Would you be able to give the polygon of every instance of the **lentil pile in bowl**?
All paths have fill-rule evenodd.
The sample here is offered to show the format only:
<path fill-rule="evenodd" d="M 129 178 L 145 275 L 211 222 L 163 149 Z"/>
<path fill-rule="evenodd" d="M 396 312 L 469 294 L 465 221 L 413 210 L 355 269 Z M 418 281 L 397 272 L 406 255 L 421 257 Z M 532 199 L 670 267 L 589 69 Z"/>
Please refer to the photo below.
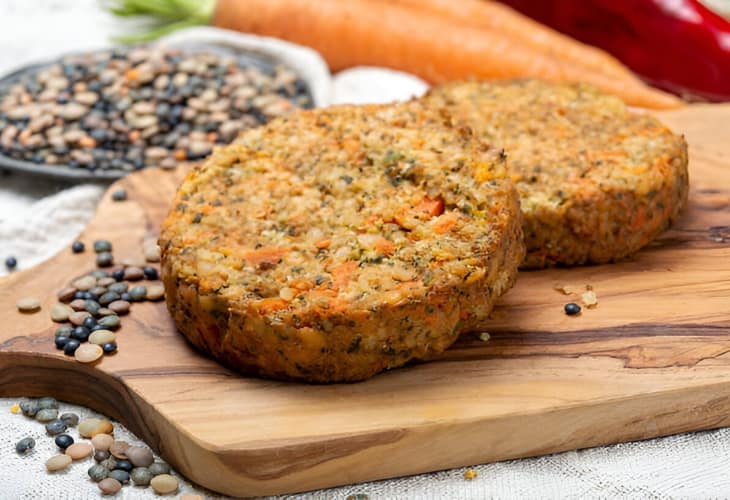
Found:
<path fill-rule="evenodd" d="M 129 172 L 151 166 L 174 168 L 179 162 L 199 160 L 208 155 L 214 145 L 228 143 L 241 131 L 261 124 L 299 108 L 312 108 L 312 98 L 306 83 L 293 71 L 263 57 L 214 46 L 194 48 L 170 48 L 141 46 L 69 55 L 53 63 L 33 66 L 17 72 L 0 81 L 0 166 L 40 172 L 58 176 L 116 178 Z"/>

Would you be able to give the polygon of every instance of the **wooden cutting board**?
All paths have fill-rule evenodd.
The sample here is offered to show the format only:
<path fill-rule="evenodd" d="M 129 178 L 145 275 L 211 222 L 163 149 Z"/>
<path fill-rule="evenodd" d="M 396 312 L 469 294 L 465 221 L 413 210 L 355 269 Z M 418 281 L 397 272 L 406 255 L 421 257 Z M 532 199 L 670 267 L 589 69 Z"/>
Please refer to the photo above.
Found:
<path fill-rule="evenodd" d="M 358 384 L 317 386 L 274 382 L 238 376 L 194 351 L 177 335 L 162 303 L 135 304 L 118 337 L 119 353 L 92 367 L 79 364 L 53 348 L 53 325 L 47 315 L 57 291 L 74 277 L 93 268 L 93 252 L 75 255 L 66 249 L 45 264 L 0 280 L 0 394 L 6 396 L 51 395 L 97 409 L 122 421 L 192 480 L 215 491 L 240 496 L 294 492 L 467 465 L 730 425 L 730 106 L 695 106 L 661 116 L 676 130 L 686 134 L 690 145 L 691 190 L 689 207 L 676 227 L 632 260 L 612 265 L 524 273 L 496 310 L 489 343 L 466 335 L 439 360 L 396 370 Z M 112 239 L 117 260 L 140 255 L 142 239 L 154 236 L 181 175 L 148 169 L 118 182 L 111 188 L 126 187 L 131 199 L 112 203 L 108 192 L 82 238 L 88 245 L 96 238 Z M 555 283 L 594 287 L 600 304 L 578 317 L 566 317 L 561 307 L 572 299 L 553 290 Z M 43 312 L 24 316 L 14 308 L 17 298 L 28 295 L 43 298 Z"/>

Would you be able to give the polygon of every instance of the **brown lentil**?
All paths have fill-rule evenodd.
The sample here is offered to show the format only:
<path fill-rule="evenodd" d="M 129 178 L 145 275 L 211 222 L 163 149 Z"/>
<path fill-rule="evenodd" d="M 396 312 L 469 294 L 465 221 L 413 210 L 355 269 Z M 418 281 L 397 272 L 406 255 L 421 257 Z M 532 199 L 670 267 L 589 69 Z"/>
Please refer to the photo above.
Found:
<path fill-rule="evenodd" d="M 99 481 L 98 486 L 101 491 L 103 495 L 113 495 L 117 493 L 121 490 L 122 486 L 120 482 L 115 479 L 108 477 Z"/>
<path fill-rule="evenodd" d="M 66 468 L 71 464 L 72 460 L 71 456 L 67 455 L 56 455 L 46 461 L 46 467 L 49 472 L 54 472 L 62 470 Z"/>
<path fill-rule="evenodd" d="M 41 304 L 39 300 L 35 298 L 31 297 L 25 297 L 20 299 L 16 302 L 16 306 L 19 311 L 23 313 L 33 313 L 39 311 L 41 308 Z"/>
<path fill-rule="evenodd" d="M 103 350 L 99 345 L 90 343 L 86 343 L 79 346 L 75 351 L 74 356 L 76 360 L 82 363 L 92 363 L 100 359 L 103 355 Z"/>
<path fill-rule="evenodd" d="M 80 460 L 88 457 L 92 455 L 93 451 L 93 447 L 89 443 L 83 442 L 77 442 L 66 448 L 65 453 L 74 460 Z"/>
<path fill-rule="evenodd" d="M 175 477 L 168 474 L 162 474 L 151 478 L 150 484 L 154 491 L 159 494 L 168 494 L 176 492 L 178 489 L 179 485 L 178 481 Z"/>

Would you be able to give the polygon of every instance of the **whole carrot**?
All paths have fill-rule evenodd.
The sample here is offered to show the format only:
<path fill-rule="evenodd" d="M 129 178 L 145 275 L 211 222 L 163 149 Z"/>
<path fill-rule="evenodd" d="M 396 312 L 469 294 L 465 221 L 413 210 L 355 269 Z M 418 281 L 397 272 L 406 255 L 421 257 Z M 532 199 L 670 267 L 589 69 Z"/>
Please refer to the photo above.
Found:
<path fill-rule="evenodd" d="M 489 0 L 383 0 L 382 1 L 428 12 L 449 18 L 461 25 L 497 31 L 520 41 L 524 45 L 557 59 L 561 59 L 586 69 L 631 80 L 637 84 L 640 80 L 619 61 L 601 49 L 584 44 L 538 22 L 501 3 Z"/>
<path fill-rule="evenodd" d="M 410 72 L 434 83 L 467 78 L 503 78 L 531 77 L 554 81 L 583 81 L 622 98 L 631 105 L 653 108 L 667 108 L 679 106 L 681 101 L 672 96 L 649 88 L 638 82 L 617 78 L 576 66 L 568 61 L 550 56 L 505 33 L 461 25 L 445 16 L 380 0 L 319 0 L 315 2 L 302 0 L 217 0 L 213 18 L 214 25 L 224 28 L 276 37 L 309 46 L 320 52 L 334 71 L 358 65 L 378 65 Z"/>

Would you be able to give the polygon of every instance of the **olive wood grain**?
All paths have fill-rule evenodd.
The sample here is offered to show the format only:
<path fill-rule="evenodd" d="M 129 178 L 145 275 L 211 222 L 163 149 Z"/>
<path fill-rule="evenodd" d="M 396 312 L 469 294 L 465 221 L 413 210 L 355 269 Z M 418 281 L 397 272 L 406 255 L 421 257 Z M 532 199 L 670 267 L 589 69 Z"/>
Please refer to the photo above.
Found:
<path fill-rule="evenodd" d="M 730 425 L 730 126 L 730 106 L 694 106 L 661 115 L 675 130 L 685 133 L 690 144 L 691 204 L 675 227 L 631 260 L 611 265 L 523 273 L 496 310 L 489 343 L 466 335 L 440 359 L 383 374 L 363 383 L 322 386 L 281 383 L 238 376 L 192 350 L 175 331 L 162 303 L 135 304 L 118 335 L 119 353 L 92 367 L 78 364 L 55 349 L 49 311 L 58 289 L 93 266 L 93 252 L 76 255 L 67 250 L 32 270 L 12 274 L 0 282 L 0 393 L 5 396 L 49 394 L 98 409 L 125 423 L 187 477 L 211 489 L 235 496 L 285 493 L 637 439 Z M 82 238 L 88 243 L 97 238 L 112 239 L 117 260 L 140 255 L 141 241 L 154 235 L 182 174 L 146 169 L 114 184 L 129 191 L 129 201 L 112 203 L 108 192 Z M 555 292 L 554 284 L 592 285 L 599 299 L 598 307 L 571 318 L 562 313 L 563 303 L 578 299 Z M 28 295 L 43 298 L 43 311 L 37 314 L 20 314 L 14 306 L 18 297 Z"/>

